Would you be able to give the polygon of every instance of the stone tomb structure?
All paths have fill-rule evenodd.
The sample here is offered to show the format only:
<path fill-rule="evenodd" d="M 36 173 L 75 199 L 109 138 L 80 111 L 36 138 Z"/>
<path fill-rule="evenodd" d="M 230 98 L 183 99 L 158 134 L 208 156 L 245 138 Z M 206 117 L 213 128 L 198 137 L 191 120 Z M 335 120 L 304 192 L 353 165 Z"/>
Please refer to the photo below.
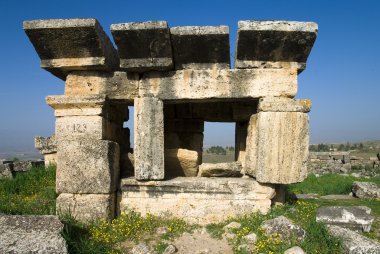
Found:
<path fill-rule="evenodd" d="M 239 21 L 234 63 L 234 69 L 230 65 L 229 27 L 225 26 L 183 27 L 169 27 L 165 20 L 111 25 L 111 31 L 117 50 L 96 19 L 25 20 L 24 29 L 41 60 L 41 67 L 65 81 L 65 95 L 48 96 L 45 101 L 55 110 L 56 122 L 55 137 L 57 169 L 56 190 L 59 195 L 57 201 L 57 212 L 69 212 L 80 220 L 85 221 L 97 218 L 111 219 L 119 213 L 134 210 L 138 212 L 181 217 L 189 222 L 204 223 L 221 221 L 228 216 L 256 211 L 267 212 L 270 208 L 272 200 L 280 200 L 282 185 L 303 181 L 307 173 L 309 136 L 308 115 L 311 105 L 310 100 L 294 100 L 298 88 L 297 75 L 305 69 L 307 59 L 317 35 L 317 24 L 310 22 L 267 21 Z M 204 121 L 236 123 L 236 161 L 234 165 L 241 165 L 241 177 L 198 177 L 199 167 L 202 163 Z M 130 143 L 130 130 L 122 126 L 129 118 L 128 106 L 134 106 L 134 149 Z"/>

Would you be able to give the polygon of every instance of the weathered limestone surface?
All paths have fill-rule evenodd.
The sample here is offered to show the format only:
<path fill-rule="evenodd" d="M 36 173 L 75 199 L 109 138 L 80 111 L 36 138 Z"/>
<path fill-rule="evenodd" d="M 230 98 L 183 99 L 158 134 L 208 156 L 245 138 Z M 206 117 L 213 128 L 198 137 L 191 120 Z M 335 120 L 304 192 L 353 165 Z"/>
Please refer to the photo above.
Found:
<path fill-rule="evenodd" d="M 23 27 L 39 56 L 41 60 L 41 67 L 47 70 L 61 79 L 65 79 L 69 72 L 75 70 L 111 70 L 119 66 L 119 61 L 117 52 L 113 47 L 112 43 L 96 19 L 51 19 L 49 20 L 42 20 L 24 21 Z"/>
<path fill-rule="evenodd" d="M 349 206 L 345 207 L 337 206 L 330 206 L 328 207 L 321 207 L 317 210 L 316 221 L 324 223 L 330 225 L 335 225 L 353 230 L 360 232 L 369 232 L 371 228 L 372 223 L 374 219 L 371 215 L 371 209 L 365 206 Z"/>
<path fill-rule="evenodd" d="M 302 241 L 306 235 L 306 232 L 299 225 L 295 224 L 287 218 L 284 216 L 280 216 L 273 219 L 267 220 L 262 223 L 261 226 L 266 234 L 269 235 L 277 234 L 279 238 L 283 240 L 283 241 L 287 241 L 289 242 L 295 239 L 299 241 Z"/>
<path fill-rule="evenodd" d="M 297 67 L 301 72 L 306 66 L 306 62 L 312 47 L 316 39 L 318 28 L 317 24 L 312 22 L 271 21 L 238 21 L 238 33 L 236 47 L 235 64 L 235 68 L 290 68 Z"/>
<path fill-rule="evenodd" d="M 134 130 L 134 140 L 135 174 L 137 180 L 157 180 L 164 179 L 164 127 L 163 106 L 163 102 L 156 98 L 147 97 L 143 98 L 135 98 L 134 119 L 135 119 Z"/>
<path fill-rule="evenodd" d="M 260 184 L 252 179 L 234 178 L 177 177 L 173 179 L 165 181 L 151 181 L 139 182 L 132 178 L 122 179 L 121 184 L 122 195 L 120 205 L 121 213 L 131 209 L 140 212 L 144 215 L 148 213 L 166 217 L 170 216 L 182 218 L 189 223 L 207 224 L 213 222 L 219 222 L 224 220 L 228 216 L 232 216 L 259 211 L 266 213 L 270 210 L 271 200 L 275 194 L 274 189 L 271 185 Z"/>
<path fill-rule="evenodd" d="M 139 92 L 140 96 L 153 96 L 163 100 L 185 100 L 187 99 L 211 101 L 217 99 L 234 99 L 257 98 L 268 96 L 275 96 L 294 97 L 297 91 L 297 69 L 252 69 L 234 70 L 226 69 L 204 70 L 191 70 L 193 69 L 173 72 L 153 72 L 145 73 L 139 85 Z"/>
<path fill-rule="evenodd" d="M 195 151 L 184 149 L 165 149 L 165 175 L 170 177 L 171 176 L 181 176 L 192 177 L 197 176 L 198 172 L 199 162 L 199 155 L 197 151 Z"/>
<path fill-rule="evenodd" d="M 115 194 L 77 194 L 61 193 L 58 197 L 56 201 L 57 205 L 57 214 L 70 214 L 76 219 L 82 222 L 90 222 L 94 220 L 102 218 L 107 220 L 108 219 L 112 219 L 115 215 Z"/>
<path fill-rule="evenodd" d="M 175 66 L 175 69 L 199 69 L 222 68 L 229 68 L 230 62 L 229 39 L 229 28 L 226 26 L 185 26 L 183 27 L 176 27 L 170 28 L 171 39 L 173 48 L 173 54 Z"/>
<path fill-rule="evenodd" d="M 172 48 L 168 25 L 166 21 L 146 21 L 148 22 L 116 24 L 111 25 L 111 31 L 114 39 L 117 46 L 120 59 L 120 67 L 129 71 L 143 72 L 147 71 L 156 70 L 160 71 L 173 69 Z"/>
<path fill-rule="evenodd" d="M 258 182 L 269 183 L 288 184 L 303 181 L 307 174 L 306 164 L 308 159 L 309 131 L 307 114 L 296 112 L 261 112 L 251 117 L 249 125 L 247 141 L 246 160 L 245 164 L 246 168 L 246 173 L 255 177 Z"/>
<path fill-rule="evenodd" d="M 57 150 L 55 138 L 55 135 L 51 135 L 53 136 L 46 138 L 40 136 L 36 136 L 35 139 L 35 148 L 39 150 L 41 154 L 47 154 L 56 153 Z"/>
<path fill-rule="evenodd" d="M 373 199 L 380 198 L 380 185 L 379 187 L 376 183 L 370 182 L 361 182 L 355 181 L 352 185 L 352 191 L 355 196 L 359 198 Z"/>
<path fill-rule="evenodd" d="M 119 173 L 119 145 L 115 142 L 103 140 L 81 139 L 76 140 L 66 140 L 58 142 L 58 148 L 57 152 L 59 164 L 58 162 L 56 177 L 56 191 L 59 193 L 88 193 L 103 194 L 115 192 L 117 183 L 118 185 Z"/>
<path fill-rule="evenodd" d="M 119 100 L 124 101 L 130 104 L 133 104 L 133 99 L 138 96 L 138 75 L 134 73 L 125 72 L 117 71 L 109 73 L 107 72 L 85 71 L 73 71 L 67 76 L 65 84 L 65 95 L 68 96 L 82 95 L 101 94 L 106 95 L 112 100 Z"/>
<path fill-rule="evenodd" d="M 0 164 L 0 179 L 9 179 L 13 178 L 13 163 L 8 163 L 4 164 Z"/>
<path fill-rule="evenodd" d="M 328 230 L 330 234 L 341 239 L 343 244 L 343 247 L 346 253 L 351 254 L 380 254 L 380 245 L 379 243 L 360 234 L 351 230 L 334 225 L 329 225 Z"/>
<path fill-rule="evenodd" d="M 261 99 L 260 100 L 258 106 L 258 111 L 271 112 L 302 112 L 306 113 L 310 111 L 311 109 L 311 101 L 309 100 L 304 99 L 298 100 L 288 98 L 280 97 L 265 97 Z"/>
<path fill-rule="evenodd" d="M 49 253 L 64 254 L 68 252 L 65 240 L 60 234 L 63 229 L 63 225 L 57 216 L 47 215 L 38 216 L 26 215 L 0 215 L 0 253 L 12 253 L 16 254 L 21 253 L 31 253 L 42 254 Z"/>
<path fill-rule="evenodd" d="M 237 162 L 217 163 L 202 163 L 199 167 L 199 171 L 198 176 L 203 177 L 237 177 L 242 176 L 241 172 L 242 170 L 242 166 L 241 162 L 235 161 Z"/>

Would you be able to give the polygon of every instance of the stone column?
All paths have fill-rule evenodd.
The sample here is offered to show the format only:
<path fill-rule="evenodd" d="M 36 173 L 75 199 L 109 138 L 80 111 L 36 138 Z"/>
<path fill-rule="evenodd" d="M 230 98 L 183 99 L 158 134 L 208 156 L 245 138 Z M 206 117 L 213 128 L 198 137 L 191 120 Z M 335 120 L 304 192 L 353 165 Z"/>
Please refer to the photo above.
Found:
<path fill-rule="evenodd" d="M 134 130 L 134 138 L 135 176 L 136 180 L 163 180 L 165 175 L 164 168 L 164 125 L 163 102 L 157 98 L 149 97 L 135 98 L 134 119 L 135 119 Z"/>
<path fill-rule="evenodd" d="M 246 161 L 246 173 L 255 177 L 258 182 L 265 183 L 288 184 L 303 181 L 307 174 L 307 170 L 306 165 L 308 157 L 309 135 L 309 124 L 307 112 L 309 112 L 311 103 L 309 100 L 296 100 L 278 97 L 279 98 L 265 98 L 260 100 L 258 109 L 258 113 L 252 116 L 249 123 L 247 140 Z"/>
<path fill-rule="evenodd" d="M 122 117 L 114 113 L 113 107 L 105 96 L 99 95 L 86 95 L 82 96 L 47 96 L 47 103 L 55 109 L 56 123 L 56 139 L 58 164 L 56 178 L 56 190 L 59 195 L 57 199 L 57 213 L 69 213 L 78 220 L 85 222 L 100 218 L 109 219 L 113 218 L 115 214 L 115 195 L 119 178 L 119 146 L 117 142 L 120 137 L 122 126 Z"/>

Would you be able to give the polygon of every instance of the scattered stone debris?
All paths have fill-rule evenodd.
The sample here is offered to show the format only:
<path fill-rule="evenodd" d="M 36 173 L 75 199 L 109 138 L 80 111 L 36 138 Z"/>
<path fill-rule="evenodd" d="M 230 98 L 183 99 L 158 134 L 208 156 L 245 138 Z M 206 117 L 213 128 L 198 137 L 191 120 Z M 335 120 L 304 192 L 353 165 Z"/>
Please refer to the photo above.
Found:
<path fill-rule="evenodd" d="M 0 179 L 5 178 L 11 179 L 12 178 L 19 172 L 25 172 L 29 170 L 33 167 L 37 167 L 42 166 L 44 165 L 44 161 L 38 160 L 17 161 L 15 161 L 3 160 L 0 164 Z"/>
<path fill-rule="evenodd" d="M 63 225 L 60 221 L 57 216 L 48 215 L 38 216 L 7 215 L 0 215 L 0 253 L 34 253 L 38 254 L 55 253 L 63 254 L 68 253 L 66 243 L 60 233 L 63 229 Z"/>
<path fill-rule="evenodd" d="M 279 217 L 265 221 L 261 224 L 261 226 L 266 234 L 269 235 L 275 235 L 279 237 L 281 239 L 285 241 L 293 241 L 291 240 L 296 239 L 301 242 L 304 238 L 306 233 L 305 232 L 301 227 L 297 225 L 292 222 L 287 218 L 283 216 L 279 216 Z"/>
<path fill-rule="evenodd" d="M 321 207 L 317 210 L 316 221 L 319 222 L 330 225 L 336 225 L 353 230 L 360 232 L 369 232 L 374 219 L 371 215 L 371 209 L 367 207 L 363 206 L 349 206 L 345 207 L 341 206 L 328 206 L 324 207 Z"/>
<path fill-rule="evenodd" d="M 143 243 L 140 243 L 134 247 L 133 248 L 131 251 L 131 254 L 153 254 L 153 252 L 151 248 L 147 245 Z"/>
<path fill-rule="evenodd" d="M 306 252 L 301 248 L 297 246 L 295 246 L 291 248 L 286 250 L 284 253 L 285 254 L 306 254 Z"/>
<path fill-rule="evenodd" d="M 379 243 L 360 234 L 351 230 L 334 225 L 329 225 L 328 230 L 330 234 L 341 239 L 345 251 L 349 254 L 380 254 L 380 245 Z"/>
<path fill-rule="evenodd" d="M 373 199 L 380 198 L 380 185 L 379 187 L 376 183 L 370 182 L 359 182 L 357 181 L 353 183 L 352 187 L 352 191 L 355 196 L 359 198 Z"/>

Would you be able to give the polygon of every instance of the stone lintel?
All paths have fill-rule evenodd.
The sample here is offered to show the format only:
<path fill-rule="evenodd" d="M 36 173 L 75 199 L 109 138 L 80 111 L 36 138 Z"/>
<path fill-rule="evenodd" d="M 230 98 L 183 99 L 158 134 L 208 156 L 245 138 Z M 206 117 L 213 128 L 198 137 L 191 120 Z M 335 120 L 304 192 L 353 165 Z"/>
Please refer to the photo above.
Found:
<path fill-rule="evenodd" d="M 99 70 L 110 71 L 118 67 L 119 63 L 119 59 L 117 53 L 108 37 L 99 23 L 96 19 L 52 19 L 48 20 L 42 20 L 24 21 L 23 26 L 25 31 L 38 54 L 41 60 L 41 67 L 51 72 L 51 73 L 64 80 L 69 72 L 75 70 Z"/>
<path fill-rule="evenodd" d="M 271 112 L 301 112 L 305 113 L 310 112 L 312 104 L 310 100 L 306 99 L 294 99 L 283 97 L 265 97 L 260 99 L 258 106 L 258 111 Z"/>
<path fill-rule="evenodd" d="M 148 213 L 160 216 L 168 216 L 179 217 L 190 223 L 198 223 L 204 225 L 210 223 L 215 223 L 223 221 L 229 216 L 234 216 L 259 211 L 266 214 L 270 209 L 271 201 L 275 194 L 273 185 L 261 184 L 252 179 L 234 178 L 179 177 L 165 181 L 151 181 L 141 182 L 137 181 L 133 178 L 121 179 L 121 190 L 122 194 L 120 206 L 121 212 L 129 210 L 134 210 L 146 214 Z"/>
<path fill-rule="evenodd" d="M 64 214 L 69 214 L 77 220 L 84 223 L 90 223 L 98 219 L 112 220 L 115 216 L 116 198 L 114 193 L 110 194 L 80 194 L 62 193 L 57 197 L 56 206 L 57 214 L 66 215 Z"/>
<path fill-rule="evenodd" d="M 193 100 L 214 101 L 220 99 L 255 99 L 268 96 L 272 96 L 295 97 L 297 90 L 297 69 L 221 69 L 219 70 L 183 70 L 172 72 L 152 72 L 144 74 L 143 78 L 140 82 L 139 91 L 139 96 L 147 96 L 156 97 L 162 100 Z"/>
<path fill-rule="evenodd" d="M 170 70 L 173 69 L 172 49 L 169 30 L 168 26 L 166 21 L 146 21 L 148 22 L 116 24 L 111 25 L 111 31 L 118 49 L 120 60 L 120 67 L 126 70 L 136 72 L 143 72 L 155 70 L 160 71 Z"/>
<path fill-rule="evenodd" d="M 173 58 L 174 56 L 175 69 L 187 69 L 191 68 L 196 69 L 229 68 L 230 63 L 229 42 L 229 28 L 226 26 L 186 26 L 182 27 L 176 27 L 170 28 L 171 39 L 173 47 Z"/>
<path fill-rule="evenodd" d="M 160 180 L 164 179 L 164 125 L 163 102 L 157 98 L 147 97 L 135 99 L 134 116 L 135 121 L 134 128 L 134 137 L 135 177 L 139 180 Z"/>
<path fill-rule="evenodd" d="M 274 21 L 238 21 L 238 32 L 236 48 L 235 63 L 235 68 L 285 68 L 288 66 L 296 66 L 301 72 L 306 66 L 306 62 L 312 47 L 316 39 L 318 29 L 318 25 L 313 22 Z"/>

